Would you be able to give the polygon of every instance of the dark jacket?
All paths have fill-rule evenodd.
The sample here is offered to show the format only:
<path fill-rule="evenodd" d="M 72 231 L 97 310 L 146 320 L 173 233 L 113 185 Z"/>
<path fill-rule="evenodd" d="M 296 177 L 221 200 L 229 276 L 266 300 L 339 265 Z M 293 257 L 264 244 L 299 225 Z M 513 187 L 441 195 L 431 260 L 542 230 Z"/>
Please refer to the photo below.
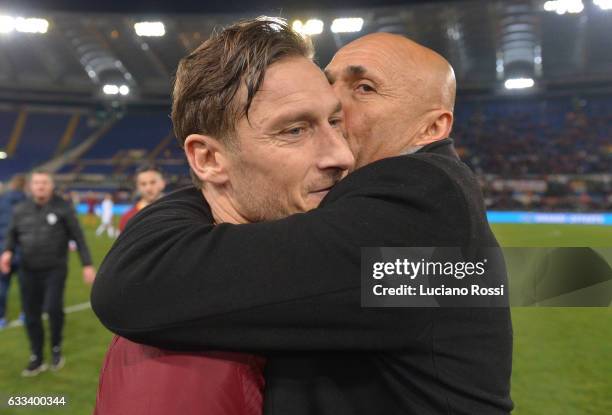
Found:
<path fill-rule="evenodd" d="M 9 190 L 0 196 L 0 246 L 4 252 L 5 238 L 11 219 L 14 208 L 17 204 L 25 200 L 26 197 L 24 192 L 16 190 Z M 16 263 L 17 255 L 15 255 L 13 259 L 13 263 Z"/>
<path fill-rule="evenodd" d="M 55 194 L 45 205 L 38 205 L 32 199 L 28 199 L 17 205 L 14 210 L 13 215 L 6 237 L 5 250 L 14 251 L 16 247 L 20 248 L 22 266 L 27 269 L 36 270 L 49 269 L 67 265 L 68 240 L 74 240 L 77 244 L 81 261 L 84 266 L 92 264 L 91 257 L 87 246 L 74 209 L 70 204 Z"/>
<path fill-rule="evenodd" d="M 210 210 L 200 192 L 192 188 L 171 194 L 138 213 L 115 244 L 102 264 L 92 292 L 92 307 L 100 319 L 111 331 L 135 341 L 167 348 L 259 351 L 267 355 L 265 413 L 274 415 L 343 414 L 507 414 L 513 406 L 509 395 L 512 347 L 512 331 L 508 309 L 361 308 L 360 303 L 360 247 L 397 245 L 414 246 L 498 246 L 487 222 L 480 189 L 471 171 L 458 158 L 449 139 L 427 146 L 415 154 L 383 159 L 355 171 L 331 190 L 318 209 L 276 221 L 243 225 L 224 224 L 213 226 Z"/>

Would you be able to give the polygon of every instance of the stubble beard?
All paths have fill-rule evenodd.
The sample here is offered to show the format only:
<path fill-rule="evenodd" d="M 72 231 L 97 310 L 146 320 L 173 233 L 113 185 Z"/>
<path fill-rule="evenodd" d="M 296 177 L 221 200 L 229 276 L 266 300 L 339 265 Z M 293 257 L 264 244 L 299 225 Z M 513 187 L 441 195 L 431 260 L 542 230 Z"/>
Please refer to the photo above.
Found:
<path fill-rule="evenodd" d="M 283 202 L 285 198 L 279 198 L 279 192 L 271 189 L 269 183 L 263 183 L 263 186 L 255 186 L 244 183 L 236 189 L 236 199 L 243 216 L 251 223 L 276 220 L 284 218 L 296 212 L 291 212 L 288 206 Z"/>

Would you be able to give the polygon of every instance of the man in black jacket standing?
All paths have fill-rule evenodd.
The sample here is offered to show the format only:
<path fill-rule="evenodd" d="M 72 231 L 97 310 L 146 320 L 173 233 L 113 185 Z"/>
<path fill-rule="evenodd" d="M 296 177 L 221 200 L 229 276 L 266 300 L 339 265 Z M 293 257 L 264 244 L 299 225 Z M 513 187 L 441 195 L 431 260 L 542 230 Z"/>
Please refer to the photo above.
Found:
<path fill-rule="evenodd" d="M 48 312 L 51 331 L 51 370 L 59 370 L 64 364 L 65 360 L 61 353 L 62 332 L 64 322 L 63 299 L 65 282 L 67 274 L 67 256 L 69 239 L 76 241 L 83 268 L 83 278 L 88 283 L 92 283 L 95 276 L 95 270 L 92 265 L 91 257 L 75 212 L 71 205 L 54 193 L 54 184 L 50 173 L 35 170 L 30 177 L 30 189 L 32 198 L 16 205 L 7 233 L 4 251 L 0 259 L 1 270 L 6 273 L 10 271 L 12 256 L 18 246 L 21 254 L 21 267 L 19 275 L 22 305 L 25 315 L 25 324 L 31 348 L 30 361 L 22 373 L 23 376 L 34 376 L 48 368 L 43 359 L 44 332 L 42 322 L 42 311 Z"/>
<path fill-rule="evenodd" d="M 360 275 L 361 247 L 398 246 L 498 247 L 487 222 L 482 198 L 476 178 L 458 158 L 448 137 L 452 126 L 455 85 L 453 70 L 441 56 L 400 36 L 380 33 L 363 37 L 339 50 L 327 69 L 327 75 L 341 101 L 345 114 L 349 142 L 359 168 L 332 188 L 317 209 L 276 221 L 239 225 L 215 222 L 214 201 L 204 199 L 198 189 L 185 189 L 164 198 L 137 217 L 106 257 L 92 293 L 92 305 L 102 322 L 114 332 L 137 342 L 178 349 L 224 349 L 262 352 L 267 356 L 265 414 L 508 414 L 512 408 L 509 389 L 511 367 L 512 333 L 508 308 L 391 308 L 369 309 L 361 307 Z M 210 159 L 194 156 L 194 149 L 185 147 L 193 173 L 202 179 L 213 166 Z M 198 140 L 197 130 L 178 139 Z"/>

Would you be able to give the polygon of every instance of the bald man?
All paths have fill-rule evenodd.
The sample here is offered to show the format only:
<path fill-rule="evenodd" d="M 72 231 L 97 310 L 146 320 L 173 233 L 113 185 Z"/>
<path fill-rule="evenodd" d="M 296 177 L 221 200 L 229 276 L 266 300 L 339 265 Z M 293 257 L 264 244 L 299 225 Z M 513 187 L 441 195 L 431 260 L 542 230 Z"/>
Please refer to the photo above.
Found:
<path fill-rule="evenodd" d="M 355 169 L 380 159 L 415 152 L 424 146 L 448 137 L 452 128 L 456 85 L 453 69 L 445 59 L 435 52 L 401 36 L 385 33 L 377 33 L 362 37 L 340 49 L 325 70 L 327 77 L 341 100 L 344 110 L 349 144 L 356 158 Z"/>
<path fill-rule="evenodd" d="M 404 38 L 388 34 L 373 34 L 350 43 L 338 52 L 325 71 L 344 109 L 349 142 L 357 161 L 357 169 L 331 189 L 317 209 L 276 221 L 242 225 L 213 225 L 203 195 L 193 187 L 166 196 L 138 218 L 105 259 L 93 290 L 92 307 L 109 330 L 134 341 L 169 348 L 257 351 L 267 357 L 264 413 L 277 415 L 432 414 L 508 414 L 513 406 L 509 393 L 512 346 L 512 332 L 508 308 L 362 308 L 360 284 L 361 247 L 391 246 L 480 248 L 498 246 L 487 222 L 481 192 L 473 173 L 460 161 L 448 136 L 452 128 L 455 82 L 452 68 L 440 55 Z"/>

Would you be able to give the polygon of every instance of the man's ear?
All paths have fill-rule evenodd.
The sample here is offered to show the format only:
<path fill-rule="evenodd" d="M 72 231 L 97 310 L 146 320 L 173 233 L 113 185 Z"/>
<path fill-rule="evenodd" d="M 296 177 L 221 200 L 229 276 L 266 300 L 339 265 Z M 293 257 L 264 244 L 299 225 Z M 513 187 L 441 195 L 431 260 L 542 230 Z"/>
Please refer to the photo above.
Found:
<path fill-rule="evenodd" d="M 212 137 L 198 134 L 191 134 L 186 139 L 184 145 L 185 152 L 190 166 L 194 174 L 203 182 L 213 183 L 218 185 L 225 184 L 229 179 L 227 172 L 228 166 L 227 150 L 225 146 L 216 139 Z"/>
<path fill-rule="evenodd" d="M 453 113 L 443 110 L 441 111 L 436 111 L 428 121 L 427 125 L 425 126 L 420 135 L 420 139 L 414 144 L 418 146 L 423 146 L 440 140 L 449 137 L 453 124 Z"/>

